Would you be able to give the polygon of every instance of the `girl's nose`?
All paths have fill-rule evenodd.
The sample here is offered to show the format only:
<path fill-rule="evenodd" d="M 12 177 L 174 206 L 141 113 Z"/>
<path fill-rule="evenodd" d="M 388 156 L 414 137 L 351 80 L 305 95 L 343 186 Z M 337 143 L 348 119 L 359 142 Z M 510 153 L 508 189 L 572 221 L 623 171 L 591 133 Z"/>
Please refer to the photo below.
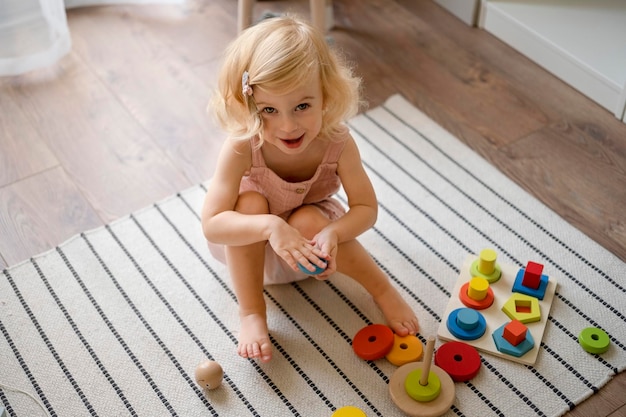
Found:
<path fill-rule="evenodd" d="M 281 124 L 280 126 L 282 131 L 286 133 L 290 133 L 296 131 L 298 127 L 298 125 L 295 119 L 292 115 L 284 115 L 281 119 Z"/>

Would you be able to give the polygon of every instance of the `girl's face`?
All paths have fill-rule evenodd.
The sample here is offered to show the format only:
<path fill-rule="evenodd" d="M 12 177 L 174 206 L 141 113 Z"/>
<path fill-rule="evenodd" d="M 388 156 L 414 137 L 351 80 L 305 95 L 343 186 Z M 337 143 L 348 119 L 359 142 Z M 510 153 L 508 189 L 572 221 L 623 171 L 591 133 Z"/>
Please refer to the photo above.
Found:
<path fill-rule="evenodd" d="M 318 76 L 313 78 L 311 82 L 286 94 L 278 95 L 257 88 L 254 92 L 254 96 L 259 113 L 263 120 L 263 137 L 265 141 L 273 145 L 286 154 L 298 154 L 304 151 L 319 134 L 322 125 L 323 103 L 321 84 Z"/>

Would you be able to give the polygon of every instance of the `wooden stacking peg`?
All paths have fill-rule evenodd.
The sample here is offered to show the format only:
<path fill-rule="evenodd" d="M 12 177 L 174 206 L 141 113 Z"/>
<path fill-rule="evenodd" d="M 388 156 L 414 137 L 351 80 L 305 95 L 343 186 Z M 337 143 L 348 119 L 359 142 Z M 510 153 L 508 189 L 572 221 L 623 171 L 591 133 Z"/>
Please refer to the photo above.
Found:
<path fill-rule="evenodd" d="M 399 367 L 392 376 L 389 383 L 389 389 L 390 395 L 395 404 L 405 413 L 410 416 L 434 417 L 443 415 L 453 404 L 455 397 L 455 387 L 452 378 L 442 369 L 432 363 L 435 341 L 434 337 L 430 337 L 427 342 L 423 362 L 412 362 Z"/>

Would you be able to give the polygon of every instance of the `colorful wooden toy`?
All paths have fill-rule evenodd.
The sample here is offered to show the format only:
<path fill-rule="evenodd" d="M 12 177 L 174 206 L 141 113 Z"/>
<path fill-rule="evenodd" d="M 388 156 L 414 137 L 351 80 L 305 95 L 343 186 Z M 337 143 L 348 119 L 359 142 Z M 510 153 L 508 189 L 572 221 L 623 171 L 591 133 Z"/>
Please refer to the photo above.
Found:
<path fill-rule="evenodd" d="M 494 343 L 499 352 L 516 357 L 522 357 L 532 349 L 535 345 L 534 340 L 530 332 L 526 332 L 526 338 L 515 346 L 504 337 L 504 329 L 510 323 L 507 323 L 495 330 L 492 335 Z"/>
<path fill-rule="evenodd" d="M 306 267 L 299 263 L 298 264 L 298 268 L 303 272 L 308 275 L 317 275 L 325 271 L 327 267 L 322 268 L 317 265 L 313 264 L 312 264 L 316 270 L 312 271 L 308 270 Z M 327 260 L 321 259 L 321 261 L 327 264 Z"/>
<path fill-rule="evenodd" d="M 541 264 L 530 261 L 529 260 L 526 267 L 524 270 L 522 285 L 527 288 L 538 289 L 541 281 L 542 273 L 543 269 L 543 265 Z"/>
<path fill-rule="evenodd" d="M 204 389 L 211 390 L 217 388 L 221 384 L 223 377 L 223 370 L 221 366 L 217 362 L 210 360 L 206 360 L 198 365 L 195 371 L 195 379 L 198 384 Z"/>
<path fill-rule="evenodd" d="M 503 337 L 507 341 L 514 346 L 518 345 L 526 339 L 527 327 L 523 323 L 518 320 L 513 320 L 504 326 Z"/>
<path fill-rule="evenodd" d="M 610 345 L 610 339 L 607 333 L 601 329 L 596 327 L 589 327 L 582 330 L 579 335 L 578 339 L 580 344 L 583 348 L 586 351 L 593 354 L 601 354 L 605 352 L 609 349 Z"/>
<path fill-rule="evenodd" d="M 419 339 L 413 335 L 409 335 L 402 337 L 394 334 L 394 342 L 392 348 L 386 356 L 387 360 L 394 365 L 401 366 L 410 362 L 416 362 L 422 357 L 423 351 L 423 346 Z"/>
<path fill-rule="evenodd" d="M 435 356 L 435 364 L 448 373 L 455 382 L 463 382 L 468 381 L 476 376 L 480 369 L 481 361 L 478 351 L 470 345 L 463 342 L 454 341 L 445 343 L 437 349 Z"/>
<path fill-rule="evenodd" d="M 459 308 L 450 313 L 448 317 L 447 324 L 448 330 L 457 338 L 463 340 L 472 340 L 480 338 L 485 333 L 486 327 L 486 321 L 483 315 L 478 311 L 468 308 Z"/>
<path fill-rule="evenodd" d="M 353 349 L 356 355 L 365 360 L 376 360 L 384 357 L 389 353 L 393 346 L 394 342 L 394 332 L 388 327 L 381 324 L 372 324 L 361 329 L 354 337 L 352 343 Z"/>
<path fill-rule="evenodd" d="M 453 379 L 442 369 L 431 363 L 433 355 L 435 338 L 429 337 L 425 351 L 423 362 L 412 362 L 399 367 L 392 376 L 389 383 L 389 393 L 395 404 L 405 413 L 410 416 L 433 417 L 440 416 L 450 409 L 455 399 L 455 388 Z M 424 400 L 416 400 L 412 397 L 424 398 Z"/>
<path fill-rule="evenodd" d="M 513 293 L 503 306 L 502 310 L 510 319 L 519 321 L 525 324 L 540 321 L 541 319 L 541 310 L 538 299 L 534 297 L 520 293 Z"/>
<path fill-rule="evenodd" d="M 548 283 L 549 277 L 546 275 L 542 275 L 543 265 L 530 261 L 527 264 L 526 268 L 520 268 L 517 272 L 512 291 L 534 297 L 540 300 L 544 298 Z"/>
<path fill-rule="evenodd" d="M 478 310 L 482 310 L 490 307 L 493 303 L 494 299 L 494 295 L 489 283 L 485 278 L 479 277 L 473 277 L 470 281 L 462 286 L 459 295 L 461 302 L 467 307 Z"/>
<path fill-rule="evenodd" d="M 499 280 L 489 283 L 489 288 L 493 291 L 494 299 L 493 303 L 487 308 L 479 310 L 485 320 L 490 334 L 496 329 L 514 319 L 535 319 L 525 323 L 528 332 L 535 342 L 531 350 L 522 356 L 517 357 L 499 351 L 492 337 L 483 336 L 472 340 L 462 339 L 456 336 L 450 331 L 448 323 L 456 324 L 456 319 L 451 321 L 450 316 L 454 311 L 460 308 L 469 308 L 460 300 L 461 288 L 474 278 L 480 276 L 471 272 L 473 268 L 477 270 L 482 262 L 485 266 L 480 266 L 487 273 L 489 265 L 493 265 L 494 273 L 498 268 L 492 262 L 496 258 L 488 253 L 481 258 L 475 255 L 469 255 L 464 259 L 456 282 L 451 291 L 451 296 L 444 311 L 437 333 L 442 340 L 453 341 L 460 341 L 470 345 L 482 352 L 486 352 L 502 358 L 527 365 L 534 365 L 540 350 L 540 346 L 547 323 L 548 316 L 554 299 L 557 283 L 553 277 L 546 277 L 547 281 L 545 295 L 542 300 L 532 297 L 536 301 L 528 301 L 530 296 L 512 291 L 516 277 L 520 269 L 518 265 L 513 265 L 502 263 L 498 266 L 501 272 Z M 472 295 L 479 299 L 480 287 L 471 291 Z M 509 311 L 512 317 L 503 312 L 503 307 L 508 303 L 505 309 Z"/>
<path fill-rule="evenodd" d="M 497 282 L 501 276 L 501 267 L 496 263 L 497 255 L 493 249 L 483 249 L 480 253 L 478 258 L 471 264 L 470 271 L 470 275 L 473 277 L 482 277 L 486 279 L 491 283 Z"/>
<path fill-rule="evenodd" d="M 333 413 L 331 417 L 366 417 L 366 414 L 360 409 L 356 407 L 352 406 L 346 406 L 338 409 Z"/>

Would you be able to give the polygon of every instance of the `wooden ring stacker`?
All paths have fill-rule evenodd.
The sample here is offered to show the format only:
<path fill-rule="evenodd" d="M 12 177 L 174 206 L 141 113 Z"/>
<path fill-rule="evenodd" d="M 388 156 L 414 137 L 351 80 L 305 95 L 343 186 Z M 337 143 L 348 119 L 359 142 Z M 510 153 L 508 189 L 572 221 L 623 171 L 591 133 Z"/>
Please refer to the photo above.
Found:
<path fill-rule="evenodd" d="M 376 360 L 384 357 L 389 353 L 393 346 L 394 342 L 394 332 L 388 327 L 381 324 L 372 324 L 361 329 L 353 338 L 352 344 L 354 352 L 362 359 L 370 361 Z"/>
<path fill-rule="evenodd" d="M 453 381 L 449 375 L 442 369 L 432 363 L 435 339 L 430 337 L 427 343 L 423 362 L 412 362 L 399 367 L 392 376 L 389 383 L 389 393 L 394 403 L 405 413 L 410 416 L 421 417 L 435 417 L 440 416 L 450 409 L 455 399 L 455 386 Z M 409 374 L 417 370 L 421 370 L 420 380 L 417 383 L 423 386 L 427 385 L 430 378 L 434 375 L 439 379 L 440 385 L 440 391 L 438 396 L 430 401 L 426 402 L 420 402 L 413 399 L 407 392 L 405 388 L 405 383 Z"/>
<path fill-rule="evenodd" d="M 440 346 L 435 355 L 435 364 L 445 370 L 455 382 L 465 382 L 475 377 L 480 370 L 481 362 L 480 356 L 476 348 L 468 344 L 457 341 L 450 341 Z"/>

